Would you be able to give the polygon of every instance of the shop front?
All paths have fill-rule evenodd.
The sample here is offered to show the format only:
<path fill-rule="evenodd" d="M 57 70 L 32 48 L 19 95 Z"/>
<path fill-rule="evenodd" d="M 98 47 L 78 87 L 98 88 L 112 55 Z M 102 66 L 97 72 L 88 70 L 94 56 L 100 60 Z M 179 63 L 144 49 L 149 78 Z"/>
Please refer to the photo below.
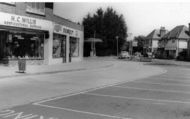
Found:
<path fill-rule="evenodd" d="M 54 64 L 57 63 L 64 63 L 69 62 L 76 61 L 76 59 L 80 60 L 81 58 L 80 51 L 80 47 L 83 47 L 81 46 L 80 45 L 80 39 L 82 39 L 80 33 L 80 31 L 55 23 L 54 24 L 53 36 L 52 51 L 52 62 L 50 62 Z"/>
<path fill-rule="evenodd" d="M 45 59 L 46 60 L 44 56 L 45 52 L 44 47 L 46 44 L 45 40 L 48 40 L 49 36 L 49 31 L 51 27 L 52 22 L 45 20 L 29 17 L 16 15 L 14 14 L 2 13 L 1 11 L 0 15 L 3 16 L 0 20 L 0 62 L 3 63 L 13 63 L 13 64 L 17 62 L 18 58 L 25 58 L 28 62 L 35 63 L 43 63 Z"/>

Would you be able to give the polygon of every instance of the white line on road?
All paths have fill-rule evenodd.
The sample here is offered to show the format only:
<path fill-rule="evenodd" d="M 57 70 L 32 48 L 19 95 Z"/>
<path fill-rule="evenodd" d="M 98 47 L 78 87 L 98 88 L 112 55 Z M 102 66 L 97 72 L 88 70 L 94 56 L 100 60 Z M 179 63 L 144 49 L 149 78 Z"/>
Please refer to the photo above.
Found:
<path fill-rule="evenodd" d="M 190 78 L 184 77 L 163 77 L 160 76 L 156 77 L 149 77 L 149 79 L 157 80 L 161 79 L 168 80 L 181 81 L 186 81 L 190 80 Z"/>
<path fill-rule="evenodd" d="M 47 102 L 53 100 L 55 100 L 68 97 L 71 96 L 72 96 L 85 93 L 87 92 L 94 91 L 100 89 L 106 88 L 107 87 L 111 87 L 111 86 L 123 84 L 129 82 L 136 81 L 134 80 L 138 80 L 140 79 L 137 79 L 133 80 L 121 81 L 110 84 L 104 85 L 98 87 L 92 88 L 85 90 L 77 92 L 66 94 L 68 95 L 65 95 L 54 97 L 47 99 L 32 103 L 35 104 L 37 104 Z M 168 72 L 167 71 L 167 70 L 163 70 L 160 74 Z"/>
<path fill-rule="evenodd" d="M 184 84 L 180 83 L 182 84 L 178 84 L 174 83 L 176 84 L 172 83 L 162 83 L 152 82 L 144 81 L 140 80 L 142 81 L 134 81 L 135 84 L 136 82 L 139 83 L 154 84 L 162 85 L 166 85 L 170 86 L 168 85 L 177 86 L 190 86 L 190 84 Z M 132 81 L 132 83 L 133 83 L 133 82 Z"/>
<path fill-rule="evenodd" d="M 48 105 L 40 104 L 34 104 L 36 105 L 44 107 L 57 109 L 69 111 L 81 113 L 93 115 L 106 117 L 110 118 L 123 119 L 133 119 L 131 118 L 121 117 L 117 116 L 113 116 L 104 114 L 98 113 L 89 112 L 76 110 L 67 108 L 59 107 L 52 106 Z"/>
<path fill-rule="evenodd" d="M 111 86 L 114 87 L 126 89 L 131 89 L 142 90 L 146 90 L 156 92 L 161 92 L 174 93 L 179 93 L 190 94 L 190 92 L 179 91 L 175 90 L 167 90 L 159 89 L 155 89 L 141 88 L 134 87 L 130 86 L 132 87 L 128 86 L 123 86 L 125 87 L 119 86 Z"/>
<path fill-rule="evenodd" d="M 158 99 L 143 98 L 133 97 L 118 96 L 110 95 L 101 94 L 93 93 L 86 93 L 84 94 L 97 96 L 109 97 L 114 98 L 129 99 L 139 100 L 150 101 L 162 102 L 173 103 L 179 103 L 186 104 L 190 104 L 190 102 L 182 101 L 172 100 Z"/>

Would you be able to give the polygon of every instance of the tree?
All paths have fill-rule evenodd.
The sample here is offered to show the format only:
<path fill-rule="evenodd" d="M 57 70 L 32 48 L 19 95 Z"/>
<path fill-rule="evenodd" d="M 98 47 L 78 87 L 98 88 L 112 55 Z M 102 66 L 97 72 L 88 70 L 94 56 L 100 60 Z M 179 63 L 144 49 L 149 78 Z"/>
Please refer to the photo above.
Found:
<path fill-rule="evenodd" d="M 136 52 L 140 52 L 143 53 L 144 41 L 145 43 L 146 37 L 141 35 L 139 36 L 134 37 L 134 41 L 137 41 L 137 47 L 135 49 Z"/>
<path fill-rule="evenodd" d="M 96 13 L 92 15 L 88 14 L 87 15 L 84 19 L 83 17 L 83 23 L 82 21 L 84 28 L 84 35 L 85 41 L 87 38 L 94 37 L 94 33 L 97 39 L 98 37 L 104 41 L 101 43 L 97 43 L 96 46 L 97 52 L 96 50 L 97 55 L 101 56 L 104 55 L 110 55 L 114 54 L 115 56 L 117 53 L 117 49 L 116 51 L 117 45 L 116 36 L 120 37 L 118 39 L 119 52 L 120 50 L 122 49 L 120 49 L 123 44 L 124 43 L 127 36 L 127 28 L 123 15 L 120 15 L 110 7 L 108 7 L 104 12 L 102 8 L 97 9 Z M 84 54 L 89 54 L 90 50 L 90 46 L 89 44 L 85 44 L 84 47 Z"/>

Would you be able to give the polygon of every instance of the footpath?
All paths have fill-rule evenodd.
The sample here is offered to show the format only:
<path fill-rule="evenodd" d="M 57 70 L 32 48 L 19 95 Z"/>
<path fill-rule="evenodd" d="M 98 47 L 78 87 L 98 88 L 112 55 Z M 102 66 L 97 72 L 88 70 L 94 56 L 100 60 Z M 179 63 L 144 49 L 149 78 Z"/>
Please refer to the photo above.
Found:
<path fill-rule="evenodd" d="M 161 59 L 153 59 L 152 62 L 146 63 L 145 64 L 159 65 L 166 65 L 175 66 L 179 66 L 183 67 L 190 68 L 190 62 L 184 61 L 169 60 Z"/>
<path fill-rule="evenodd" d="M 27 65 L 26 67 L 26 71 L 24 73 L 20 73 L 18 67 L 18 65 L 14 66 L 8 66 L 0 65 L 0 78 L 5 78 L 21 76 L 34 75 L 46 74 L 55 73 L 67 72 L 78 71 L 92 69 L 108 67 L 114 65 L 109 62 L 105 62 L 103 65 L 101 61 L 98 62 L 96 59 L 98 58 L 84 58 L 84 61 L 79 62 L 65 63 L 61 64 L 43 65 Z"/>

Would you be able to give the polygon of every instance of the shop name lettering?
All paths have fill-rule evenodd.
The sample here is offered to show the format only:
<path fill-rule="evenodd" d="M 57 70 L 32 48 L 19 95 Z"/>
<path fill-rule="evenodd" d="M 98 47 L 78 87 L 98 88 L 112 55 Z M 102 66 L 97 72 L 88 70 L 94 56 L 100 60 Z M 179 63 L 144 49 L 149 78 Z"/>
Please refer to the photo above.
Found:
<path fill-rule="evenodd" d="M 52 117 L 46 117 L 41 115 L 31 114 L 26 114 L 23 112 L 15 112 L 17 111 L 7 109 L 7 110 L 0 111 L 0 118 L 7 119 L 58 119 L 60 118 Z"/>
<path fill-rule="evenodd" d="M 63 28 L 63 32 L 71 35 L 71 33 L 72 35 L 74 31 L 69 29 Z"/>
<path fill-rule="evenodd" d="M 55 24 L 54 29 L 56 32 L 61 32 L 71 35 L 73 35 L 74 31 L 60 26 L 61 25 L 56 25 Z"/>
<path fill-rule="evenodd" d="M 10 21 L 4 21 L 4 24 L 12 26 L 21 27 L 28 28 L 41 29 L 41 26 L 36 25 L 36 19 L 29 18 L 18 16 L 11 16 Z"/>

